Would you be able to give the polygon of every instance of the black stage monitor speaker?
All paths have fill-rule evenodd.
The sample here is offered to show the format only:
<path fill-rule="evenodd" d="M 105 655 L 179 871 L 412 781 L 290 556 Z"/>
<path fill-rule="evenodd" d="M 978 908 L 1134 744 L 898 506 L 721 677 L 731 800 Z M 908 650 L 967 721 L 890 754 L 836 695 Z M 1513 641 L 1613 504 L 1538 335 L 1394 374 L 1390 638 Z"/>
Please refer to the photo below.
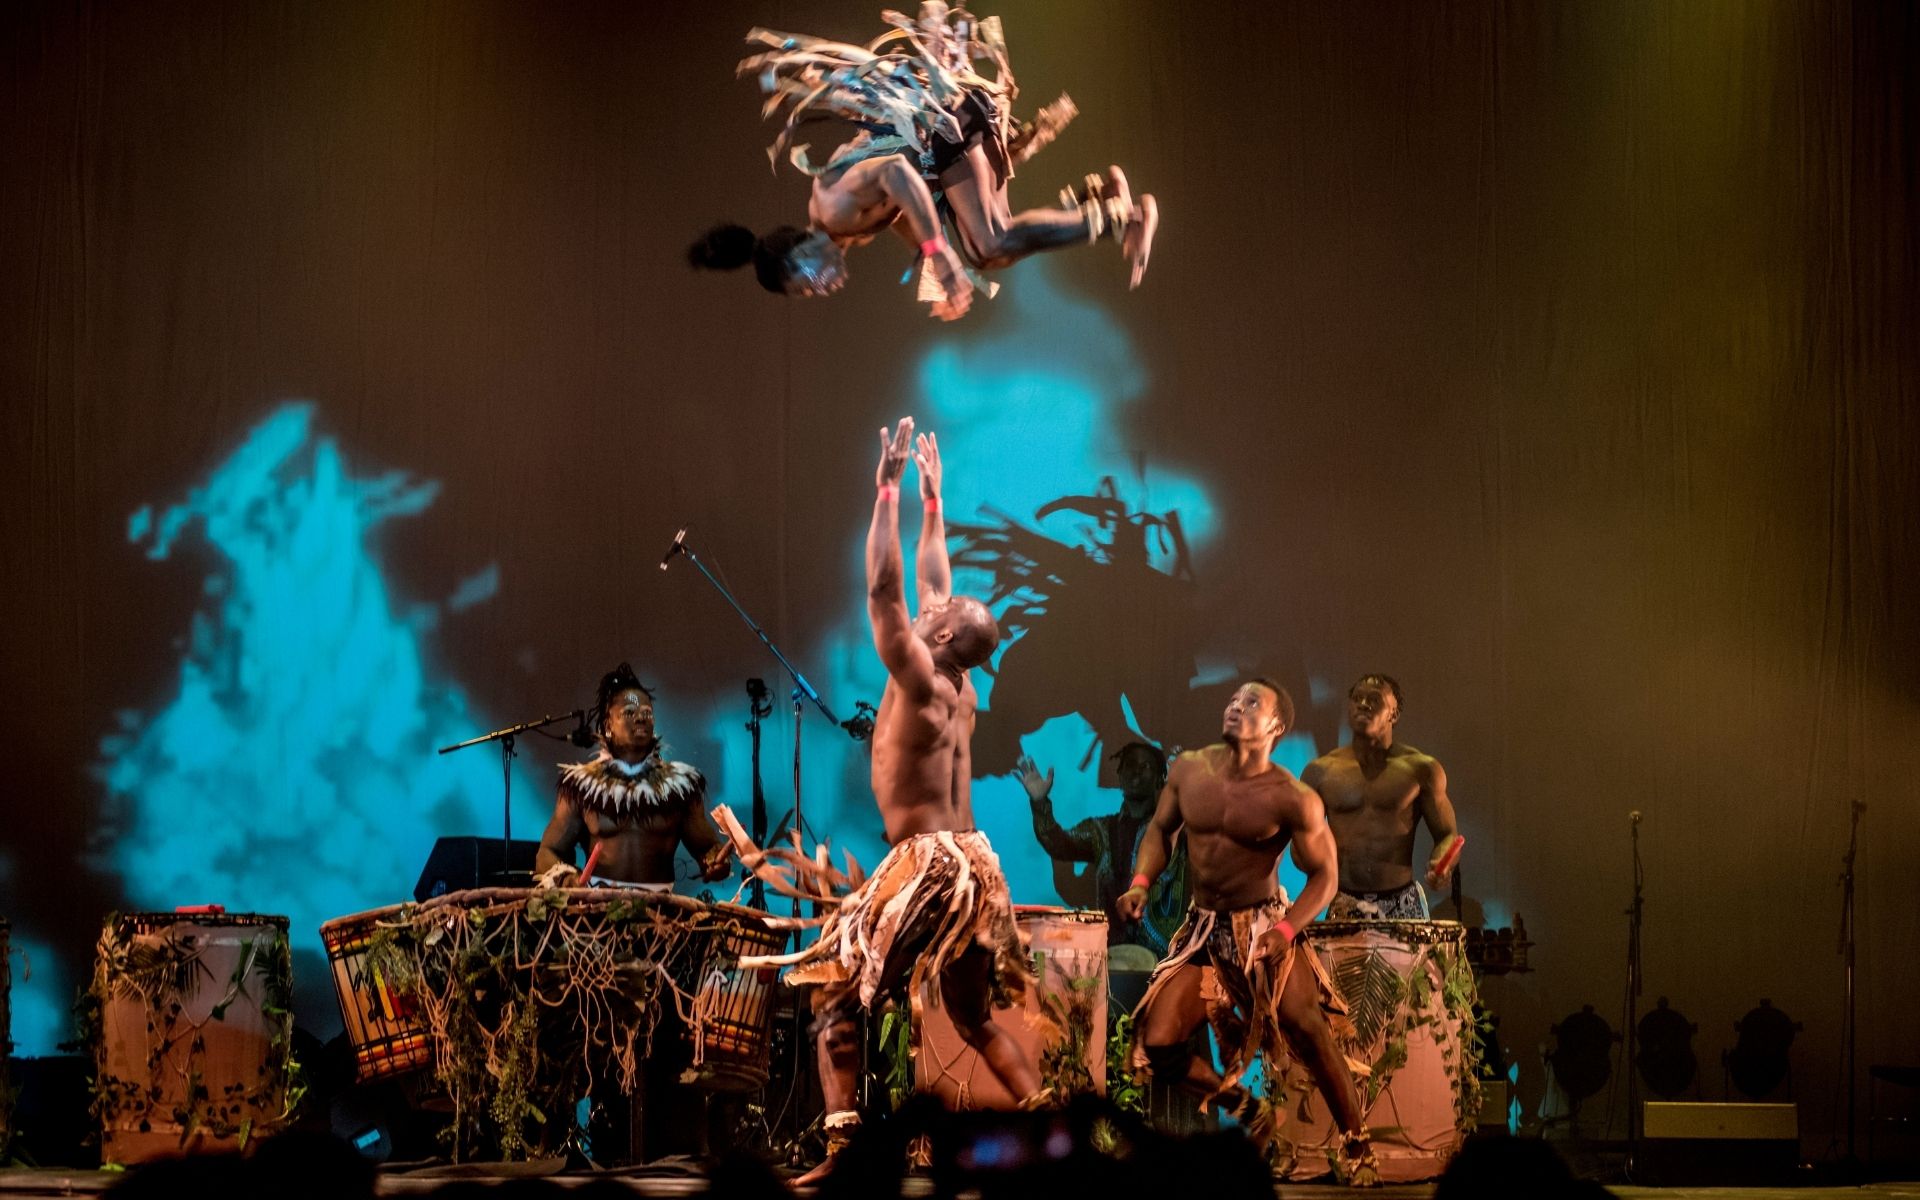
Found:
<path fill-rule="evenodd" d="M 1800 1162 L 1796 1104 L 1669 1102 L 1647 1102 L 1644 1107 L 1642 1156 L 1637 1174 L 1656 1186 L 1693 1185 L 1750 1186 L 1780 1186 L 1794 1182 Z"/>
<path fill-rule="evenodd" d="M 502 838 L 464 836 L 438 838 L 413 892 L 416 902 L 449 892 L 488 886 L 529 886 L 539 842 L 529 840 L 513 840 L 508 863 L 502 863 Z"/>

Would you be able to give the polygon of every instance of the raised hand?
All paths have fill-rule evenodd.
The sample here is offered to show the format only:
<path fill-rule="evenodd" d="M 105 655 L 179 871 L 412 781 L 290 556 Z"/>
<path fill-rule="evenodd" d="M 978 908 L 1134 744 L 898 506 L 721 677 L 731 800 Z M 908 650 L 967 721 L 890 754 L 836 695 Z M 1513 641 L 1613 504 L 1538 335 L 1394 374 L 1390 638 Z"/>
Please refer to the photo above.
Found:
<path fill-rule="evenodd" d="M 1054 770 L 1050 766 L 1043 777 L 1031 756 L 1023 755 L 1017 760 L 1016 767 L 1020 780 L 1032 803 L 1039 804 L 1046 801 L 1049 797 L 1054 778 Z"/>
<path fill-rule="evenodd" d="M 903 474 L 912 450 L 914 426 L 911 416 L 901 418 L 891 436 L 884 427 L 879 430 L 881 456 L 876 472 L 876 487 L 897 485 Z"/>
<path fill-rule="evenodd" d="M 914 457 L 919 472 L 920 494 L 923 500 L 937 500 L 941 497 L 942 467 L 936 436 L 931 433 L 917 435 Z"/>

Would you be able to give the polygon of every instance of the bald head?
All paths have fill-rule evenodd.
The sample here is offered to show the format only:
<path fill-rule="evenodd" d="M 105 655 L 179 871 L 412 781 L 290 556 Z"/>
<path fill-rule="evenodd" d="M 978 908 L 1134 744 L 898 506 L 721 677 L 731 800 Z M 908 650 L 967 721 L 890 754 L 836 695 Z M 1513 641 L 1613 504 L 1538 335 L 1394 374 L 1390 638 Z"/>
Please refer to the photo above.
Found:
<path fill-rule="evenodd" d="M 924 607 L 915 621 L 915 631 L 933 652 L 936 663 L 944 663 L 962 671 L 983 665 L 990 660 L 999 643 L 1000 635 L 997 622 L 985 604 L 969 596 L 955 596 L 945 602 Z"/>

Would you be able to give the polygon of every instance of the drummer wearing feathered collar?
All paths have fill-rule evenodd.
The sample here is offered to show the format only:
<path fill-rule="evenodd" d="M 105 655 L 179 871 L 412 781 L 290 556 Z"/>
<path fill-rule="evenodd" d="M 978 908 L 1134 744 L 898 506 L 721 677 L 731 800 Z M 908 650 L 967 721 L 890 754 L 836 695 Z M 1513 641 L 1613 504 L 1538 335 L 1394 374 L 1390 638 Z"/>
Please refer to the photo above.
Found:
<path fill-rule="evenodd" d="M 554 814 L 543 835 L 535 862 L 544 882 L 566 886 L 584 886 L 574 862 L 575 848 L 586 845 L 595 878 L 665 892 L 674 888 L 676 850 L 683 843 L 709 881 L 725 877 L 729 866 L 728 849 L 706 813 L 704 776 L 692 766 L 668 759 L 655 731 L 653 695 L 624 661 L 602 678 L 589 720 L 601 746 L 593 760 L 561 766 Z"/>

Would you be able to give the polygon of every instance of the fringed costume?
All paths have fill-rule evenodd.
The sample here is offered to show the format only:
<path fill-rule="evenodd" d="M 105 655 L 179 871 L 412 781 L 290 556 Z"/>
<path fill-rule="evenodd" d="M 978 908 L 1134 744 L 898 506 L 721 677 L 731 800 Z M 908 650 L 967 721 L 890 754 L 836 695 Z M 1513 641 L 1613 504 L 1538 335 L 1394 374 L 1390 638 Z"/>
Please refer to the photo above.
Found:
<path fill-rule="evenodd" d="M 798 953 L 741 959 L 741 967 L 790 966 L 787 985 L 823 984 L 830 1009 L 856 1003 L 867 1008 L 886 993 L 905 987 L 916 1016 L 930 1001 L 938 1004 L 941 973 L 973 947 L 993 954 L 992 993 L 995 1007 L 1020 1003 L 1031 980 L 1027 951 L 1018 933 L 1006 880 L 985 835 L 977 831 L 928 833 L 912 836 L 893 846 L 871 875 L 862 878 L 855 863 L 846 874 L 791 850 L 762 851 L 754 846 L 731 812 L 722 805 L 712 815 L 746 865 L 778 892 L 812 901 L 829 909 L 823 917 L 772 921 L 778 926 L 820 925 L 819 939 Z M 833 895 L 834 887 L 851 887 L 844 895 Z"/>
<path fill-rule="evenodd" d="M 1351 1047 L 1356 1037 L 1346 1004 L 1316 953 L 1297 939 L 1276 959 L 1261 958 L 1256 949 L 1261 936 L 1280 922 L 1291 903 L 1283 891 L 1263 902 L 1222 912 L 1194 906 L 1149 980 L 1148 988 L 1133 1016 L 1136 1033 L 1130 1061 L 1136 1071 L 1149 1068 L 1149 1057 L 1138 1033 L 1144 1026 L 1144 1016 L 1175 971 L 1187 964 L 1202 968 L 1202 995 L 1224 1064 L 1221 1088 L 1202 1103 L 1244 1091 L 1246 1077 L 1256 1058 L 1263 1059 L 1262 1077 L 1268 1081 L 1284 1079 L 1291 1052 L 1279 1015 L 1280 1000 L 1293 969 L 1306 969 L 1313 974 L 1321 1007 L 1338 1045 Z M 1256 1140 L 1271 1148 L 1282 1113 L 1278 1105 L 1266 1105 L 1248 1130 Z M 1366 1077 L 1370 1068 L 1348 1055 L 1348 1067 L 1356 1079 Z"/>
<path fill-rule="evenodd" d="M 1003 187 L 1015 168 L 1055 137 L 1078 112 L 1067 95 L 1040 110 L 1033 121 L 1015 124 L 1011 105 L 1018 93 L 998 17 L 976 18 L 965 9 L 927 0 L 917 20 L 891 10 L 881 15 L 892 30 L 864 46 L 756 28 L 748 32 L 748 44 L 772 48 L 742 60 L 737 73 L 757 75 L 767 98 L 762 116 L 785 113 L 785 125 L 767 152 L 776 169 L 783 151 L 794 167 L 811 177 L 832 176 L 860 162 L 896 154 L 908 158 L 926 181 L 977 286 L 991 297 L 998 286 L 980 278 L 967 239 L 960 236 L 939 185 L 942 173 L 979 145 L 993 174 L 993 187 Z M 823 164 L 813 163 L 808 144 L 797 139 L 805 126 L 826 120 L 853 124 L 860 132 Z M 931 272 L 918 263 L 922 299 L 938 298 L 927 293 Z M 976 71 L 975 64 L 991 64 L 991 77 Z"/>

